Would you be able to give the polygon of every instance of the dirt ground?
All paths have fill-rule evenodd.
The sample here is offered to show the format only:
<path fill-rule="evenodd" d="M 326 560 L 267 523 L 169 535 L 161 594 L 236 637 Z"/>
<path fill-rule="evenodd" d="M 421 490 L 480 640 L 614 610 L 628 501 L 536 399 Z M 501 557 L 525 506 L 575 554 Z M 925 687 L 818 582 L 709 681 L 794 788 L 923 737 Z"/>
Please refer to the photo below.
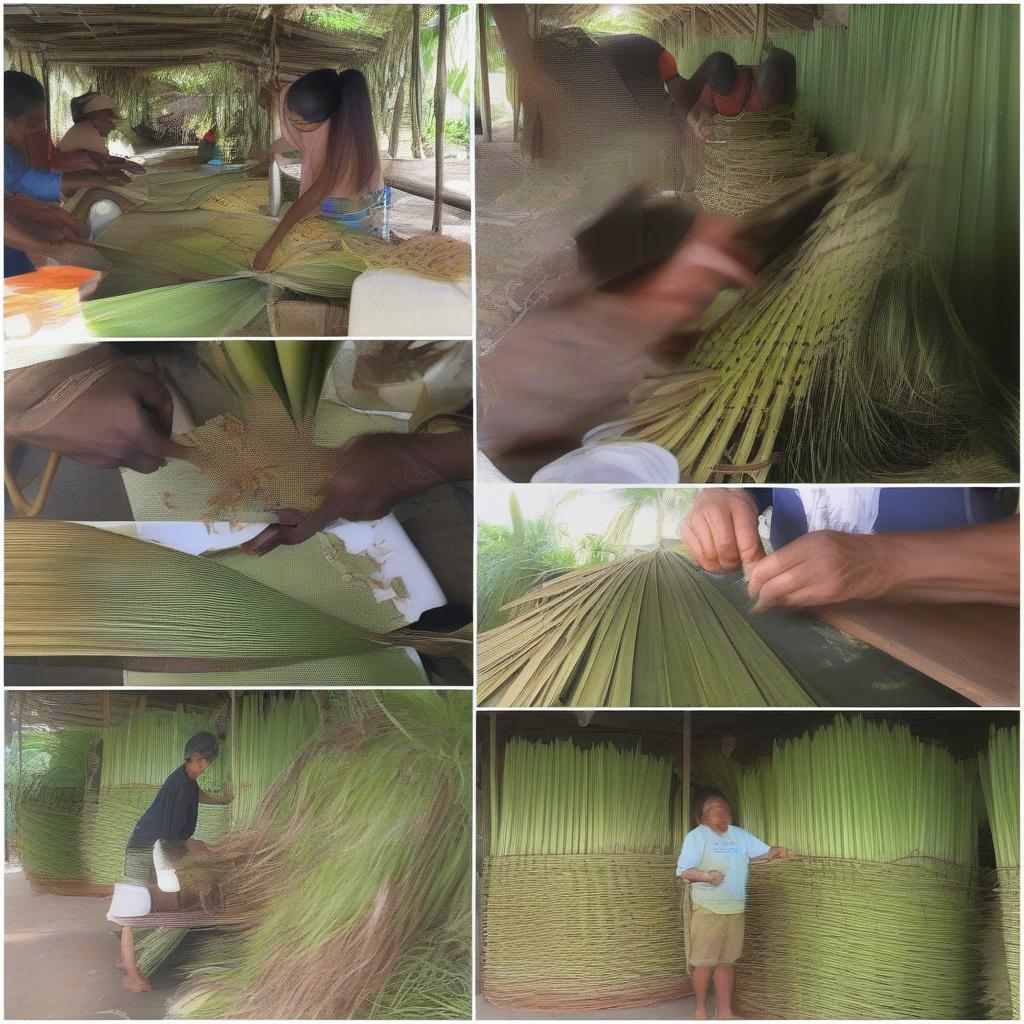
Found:
<path fill-rule="evenodd" d="M 51 1019 L 78 1020 L 127 1019 L 161 1019 L 179 979 L 173 966 L 165 964 L 151 979 L 153 991 L 136 994 L 127 992 L 120 983 L 124 973 L 116 965 L 119 938 L 104 919 L 109 904 L 106 898 L 65 897 L 33 892 L 21 870 L 7 868 L 4 878 L 5 904 L 5 1019 Z"/>

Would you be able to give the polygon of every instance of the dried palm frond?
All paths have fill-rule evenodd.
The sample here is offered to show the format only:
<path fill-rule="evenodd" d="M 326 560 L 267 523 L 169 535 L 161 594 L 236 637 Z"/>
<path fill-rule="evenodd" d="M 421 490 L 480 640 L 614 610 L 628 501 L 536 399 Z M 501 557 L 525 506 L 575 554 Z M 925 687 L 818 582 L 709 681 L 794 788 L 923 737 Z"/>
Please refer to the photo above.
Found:
<path fill-rule="evenodd" d="M 352 702 L 352 710 L 337 728 L 310 742 L 276 781 L 248 828 L 234 832 L 203 866 L 219 878 L 224 904 L 219 918 L 227 932 L 200 945 L 172 1008 L 172 1016 L 267 1019 L 364 1017 L 414 950 L 458 920 L 468 930 L 469 918 L 465 912 L 470 869 L 471 751 L 471 694 L 419 694 L 395 692 Z M 436 949 L 445 958 L 447 946 Z"/>
<path fill-rule="evenodd" d="M 907 185 L 901 160 L 887 166 L 865 165 L 853 173 L 802 240 L 767 267 L 759 281 L 702 339 L 683 372 L 644 384 L 636 391 L 634 410 L 627 419 L 603 429 L 602 437 L 623 436 L 659 444 L 675 454 L 683 477 L 698 482 L 768 480 L 858 481 L 912 474 L 930 480 L 929 465 L 952 457 L 969 466 L 986 455 L 978 421 L 1003 400 L 1001 387 L 968 340 L 927 260 L 909 248 L 898 222 Z"/>
<path fill-rule="evenodd" d="M 491 786 L 492 854 L 486 859 L 483 884 L 483 989 L 493 1005 L 556 1012 L 576 1012 L 642 1005 L 679 997 L 690 990 L 673 865 L 672 768 L 665 758 L 603 745 L 582 750 L 571 741 L 537 743 L 514 738 L 504 749 L 501 787 Z"/>
<path fill-rule="evenodd" d="M 1018 727 L 1000 728 L 991 726 L 987 750 L 979 757 L 979 773 L 996 856 L 995 901 L 989 908 L 990 955 L 986 958 L 984 1001 L 993 1019 L 1018 1019 L 1020 1015 L 1020 759 Z"/>
<path fill-rule="evenodd" d="M 815 140 L 809 129 L 791 107 L 779 106 L 759 113 L 747 113 L 735 118 L 715 116 L 710 120 L 711 135 L 702 146 L 703 164 L 694 184 L 696 198 L 701 207 L 712 212 L 742 217 L 791 194 L 802 184 L 802 179 L 822 162 L 826 155 L 816 149 Z"/>
<path fill-rule="evenodd" d="M 210 558 L 197 557 L 89 526 L 57 521 L 11 521 L 5 535 L 5 578 L 7 594 L 5 633 L 8 654 L 167 657 L 225 660 L 244 659 L 260 663 L 346 655 L 368 656 L 391 645 L 417 644 L 416 634 L 400 632 L 386 638 L 313 608 Z"/>
<path fill-rule="evenodd" d="M 683 555 L 659 549 L 573 572 L 532 592 L 511 605 L 518 617 L 480 636 L 478 658 L 480 701 L 503 706 L 696 706 L 809 705 L 817 700 L 791 673 L 726 598 Z"/>
<path fill-rule="evenodd" d="M 798 859 L 751 865 L 743 969 L 737 973 L 737 1000 L 746 1014 L 774 1018 L 839 1019 L 843 1018 L 926 1019 L 973 1016 L 978 959 L 976 803 L 971 765 L 957 760 L 943 747 L 920 740 L 906 727 L 852 715 L 798 738 L 775 742 L 772 757 L 743 772 L 739 796 L 739 823 L 764 841 L 790 849 Z"/>

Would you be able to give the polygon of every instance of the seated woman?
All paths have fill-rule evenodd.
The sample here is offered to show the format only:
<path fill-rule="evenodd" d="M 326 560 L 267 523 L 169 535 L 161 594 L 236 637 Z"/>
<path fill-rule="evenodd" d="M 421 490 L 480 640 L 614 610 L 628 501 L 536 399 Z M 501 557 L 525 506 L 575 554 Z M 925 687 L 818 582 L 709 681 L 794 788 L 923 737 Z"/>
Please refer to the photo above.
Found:
<path fill-rule="evenodd" d="M 144 173 L 143 165 L 109 154 L 109 136 L 118 123 L 124 120 L 118 111 L 116 101 L 108 95 L 90 92 L 72 99 L 70 104 L 73 123 L 58 144 L 51 158 L 51 167 L 55 170 L 76 160 L 89 160 L 92 165 L 101 169 L 114 169 L 136 173 Z"/>
<path fill-rule="evenodd" d="M 215 165 L 224 163 L 224 154 L 217 142 L 217 131 L 214 125 L 203 135 L 197 147 L 197 160 L 200 165 L 210 164 Z"/>
<path fill-rule="evenodd" d="M 360 71 L 351 69 L 338 73 L 330 69 L 318 69 L 301 77 L 281 94 L 283 137 L 273 144 L 269 152 L 276 161 L 287 149 L 297 149 L 302 157 L 299 198 L 289 209 L 253 261 L 253 268 L 258 271 L 266 270 L 274 253 L 286 235 L 308 216 L 319 215 L 335 218 L 351 212 L 353 201 L 384 192 L 384 183 L 366 79 Z"/>

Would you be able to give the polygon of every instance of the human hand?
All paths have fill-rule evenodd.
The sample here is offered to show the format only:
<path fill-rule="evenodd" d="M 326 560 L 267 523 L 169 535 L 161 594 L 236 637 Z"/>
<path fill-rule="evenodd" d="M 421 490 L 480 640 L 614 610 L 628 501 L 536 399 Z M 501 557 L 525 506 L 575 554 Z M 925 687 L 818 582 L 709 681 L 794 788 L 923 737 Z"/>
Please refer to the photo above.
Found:
<path fill-rule="evenodd" d="M 707 873 L 707 883 L 717 886 L 723 883 L 725 877 L 723 872 L 717 870 L 713 870 Z"/>
<path fill-rule="evenodd" d="M 798 538 L 761 560 L 748 574 L 748 595 L 757 599 L 754 611 L 762 611 L 773 607 L 788 608 L 810 607 L 858 599 L 874 599 L 884 596 L 900 579 L 901 572 L 894 548 L 883 536 L 851 534 L 824 530 L 810 533 Z"/>
<path fill-rule="evenodd" d="M 766 855 L 765 859 L 770 860 L 788 860 L 793 859 L 793 856 L 787 848 L 779 847 L 771 847 Z"/>
<path fill-rule="evenodd" d="M 49 451 L 61 453 L 85 465 L 97 467 L 127 467 L 143 473 L 150 473 L 163 466 L 168 457 L 191 458 L 194 453 L 169 439 L 174 407 L 170 393 L 160 380 L 156 364 L 147 357 L 139 366 L 128 362 L 104 375 L 83 394 L 43 426 L 28 431 L 10 432 L 16 439 Z"/>
<path fill-rule="evenodd" d="M 471 475 L 471 438 L 462 434 L 424 435 L 381 434 L 363 434 L 338 451 L 334 475 L 319 507 L 310 514 L 294 509 L 275 509 L 280 520 L 240 547 L 249 554 L 264 555 L 280 545 L 302 543 L 337 520 L 366 521 L 378 519 L 388 514 L 395 505 L 438 483 Z"/>
<path fill-rule="evenodd" d="M 699 490 L 681 526 L 681 537 L 700 566 L 709 572 L 722 573 L 734 571 L 757 563 L 765 557 L 757 527 L 757 506 L 746 490 L 714 487 Z"/>

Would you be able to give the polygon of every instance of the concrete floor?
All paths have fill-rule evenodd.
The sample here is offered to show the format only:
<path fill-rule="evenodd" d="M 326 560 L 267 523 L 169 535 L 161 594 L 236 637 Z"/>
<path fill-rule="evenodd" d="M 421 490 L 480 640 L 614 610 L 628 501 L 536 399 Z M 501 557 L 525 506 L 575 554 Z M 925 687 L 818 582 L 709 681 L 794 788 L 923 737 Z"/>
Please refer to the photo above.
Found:
<path fill-rule="evenodd" d="M 518 1010 L 494 1007 L 478 994 L 476 998 L 475 1013 L 476 1018 L 482 1020 L 664 1020 L 695 1020 L 693 995 L 649 1006 L 568 1014 L 555 1014 L 548 1012 Z"/>
<path fill-rule="evenodd" d="M 162 1019 L 178 979 L 174 968 L 165 964 L 151 979 L 152 992 L 128 993 L 121 985 L 123 971 L 115 965 L 119 954 L 117 934 L 109 929 L 105 918 L 108 899 L 48 895 L 33 892 L 20 869 L 6 869 L 4 880 L 5 906 L 5 992 L 4 1019 L 100 1020 L 105 1019 Z"/>

